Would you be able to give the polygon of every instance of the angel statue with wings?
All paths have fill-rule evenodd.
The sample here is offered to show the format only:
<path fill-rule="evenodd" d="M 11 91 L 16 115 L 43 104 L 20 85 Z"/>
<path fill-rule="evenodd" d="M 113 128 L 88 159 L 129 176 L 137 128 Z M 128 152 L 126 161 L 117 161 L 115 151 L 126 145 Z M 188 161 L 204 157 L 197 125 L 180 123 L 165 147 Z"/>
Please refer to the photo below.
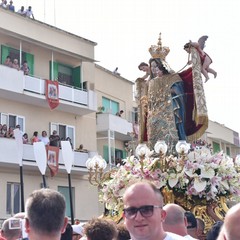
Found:
<path fill-rule="evenodd" d="M 202 67 L 201 71 L 205 78 L 205 83 L 209 80 L 209 76 L 208 73 L 212 73 L 214 76 L 215 79 L 217 75 L 217 72 L 211 68 L 209 67 L 212 62 L 212 60 L 208 54 L 203 51 L 203 50 L 205 46 L 205 41 L 207 40 L 208 36 L 203 36 L 199 38 L 198 42 L 194 42 L 190 41 L 190 42 L 185 44 L 184 46 L 184 50 L 189 53 L 190 53 L 190 48 L 193 47 L 198 51 L 201 61 Z M 191 63 L 191 62 L 192 61 L 188 62 Z"/>

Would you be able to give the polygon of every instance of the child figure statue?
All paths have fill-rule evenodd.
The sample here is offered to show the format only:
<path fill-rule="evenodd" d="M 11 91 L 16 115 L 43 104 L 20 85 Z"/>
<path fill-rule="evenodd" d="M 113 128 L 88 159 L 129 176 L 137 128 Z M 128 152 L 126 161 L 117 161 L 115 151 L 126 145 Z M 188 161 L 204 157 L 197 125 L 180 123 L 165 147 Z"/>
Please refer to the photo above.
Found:
<path fill-rule="evenodd" d="M 212 62 L 212 60 L 207 53 L 206 54 L 203 50 L 205 46 L 205 41 L 207 40 L 208 36 L 201 36 L 203 37 L 199 38 L 198 42 L 194 42 L 190 41 L 190 42 L 185 44 L 184 46 L 184 50 L 189 53 L 190 53 L 190 48 L 193 47 L 198 51 L 201 61 L 202 67 L 201 71 L 205 78 L 205 83 L 209 80 L 209 76 L 208 73 L 212 73 L 214 76 L 215 79 L 217 75 L 217 72 L 209 67 Z M 191 62 L 192 61 L 188 62 L 191 63 Z"/>

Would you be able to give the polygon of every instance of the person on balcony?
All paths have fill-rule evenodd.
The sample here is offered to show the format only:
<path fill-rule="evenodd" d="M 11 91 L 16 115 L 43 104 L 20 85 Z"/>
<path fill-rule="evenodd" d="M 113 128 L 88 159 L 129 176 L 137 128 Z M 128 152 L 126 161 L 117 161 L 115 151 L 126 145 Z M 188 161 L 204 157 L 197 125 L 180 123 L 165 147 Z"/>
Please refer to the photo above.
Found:
<path fill-rule="evenodd" d="M 24 6 L 20 6 L 22 7 L 18 10 L 17 14 L 18 13 L 23 16 L 26 16 L 26 13 L 24 9 Z"/>
<path fill-rule="evenodd" d="M 47 137 L 47 133 L 44 129 L 44 131 L 42 131 L 42 136 L 39 137 L 40 141 L 42 141 L 46 147 L 47 144 L 48 146 L 50 142 L 48 135 Z"/>
<path fill-rule="evenodd" d="M 2 125 L 1 133 L 3 137 L 7 137 L 7 133 L 8 129 L 7 131 L 7 125 L 5 124 Z"/>
<path fill-rule="evenodd" d="M 26 15 L 26 17 L 31 18 L 31 16 L 33 20 L 34 18 L 34 16 L 32 11 L 32 7 L 30 6 L 29 6 L 25 13 Z"/>
<path fill-rule="evenodd" d="M 19 64 L 18 63 L 18 59 L 15 58 L 13 61 L 12 66 L 12 68 L 19 70 L 20 70 Z"/>
<path fill-rule="evenodd" d="M 50 144 L 49 145 L 51 146 L 60 147 L 60 139 L 59 135 L 58 135 L 56 130 L 54 130 L 52 134 L 51 136 L 50 134 L 49 141 L 50 139 Z"/>
<path fill-rule="evenodd" d="M 11 0 L 7 6 L 7 9 L 13 12 L 15 12 L 15 8 L 13 4 L 13 1 Z"/>
<path fill-rule="evenodd" d="M 24 73 L 24 75 L 29 75 L 30 69 L 26 60 L 22 63 L 24 64 L 22 65 L 21 69 Z"/>
<path fill-rule="evenodd" d="M 33 134 L 33 136 L 31 140 L 32 145 L 34 142 L 39 142 L 40 140 L 38 137 L 38 133 L 36 130 Z"/>
<path fill-rule="evenodd" d="M 7 130 L 6 137 L 9 138 L 14 138 L 14 130 L 13 132 L 14 128 L 13 127 L 9 127 L 8 132 Z"/>
<path fill-rule="evenodd" d="M 12 61 L 10 56 L 7 56 L 5 62 L 4 60 L 4 65 L 10 67 L 12 67 Z"/>
<path fill-rule="evenodd" d="M 119 111 L 121 112 L 117 112 L 116 115 L 117 116 L 122 117 L 122 114 L 125 112 L 122 110 Z"/>
<path fill-rule="evenodd" d="M 23 144 L 29 144 L 28 134 L 26 133 L 24 133 L 22 138 L 23 142 Z"/>

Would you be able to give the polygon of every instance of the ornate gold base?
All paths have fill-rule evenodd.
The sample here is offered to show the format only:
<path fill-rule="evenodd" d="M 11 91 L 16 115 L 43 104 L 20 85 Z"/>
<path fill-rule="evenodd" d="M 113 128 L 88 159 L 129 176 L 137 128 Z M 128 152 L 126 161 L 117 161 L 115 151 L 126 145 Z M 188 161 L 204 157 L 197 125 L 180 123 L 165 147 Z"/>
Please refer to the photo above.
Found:
<path fill-rule="evenodd" d="M 175 193 L 171 190 L 165 188 L 161 191 L 164 198 L 164 200 L 165 204 L 170 203 L 175 203 L 183 207 L 185 210 L 190 211 L 195 215 L 195 217 L 200 219 L 204 221 L 205 225 L 205 233 L 207 232 L 216 221 L 223 221 L 224 218 L 227 211 L 228 211 L 228 207 L 226 203 L 227 199 L 227 198 L 223 196 L 219 197 L 216 201 L 206 201 L 206 199 L 194 198 L 191 197 L 180 193 Z"/>

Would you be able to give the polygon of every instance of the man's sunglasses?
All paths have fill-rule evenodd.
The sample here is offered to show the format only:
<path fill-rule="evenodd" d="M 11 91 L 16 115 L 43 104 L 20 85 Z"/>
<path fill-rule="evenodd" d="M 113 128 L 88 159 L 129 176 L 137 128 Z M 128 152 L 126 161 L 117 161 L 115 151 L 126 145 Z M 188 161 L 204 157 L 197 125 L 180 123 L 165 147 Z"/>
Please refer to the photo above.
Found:
<path fill-rule="evenodd" d="M 147 205 L 143 205 L 145 206 L 142 206 L 138 208 L 134 207 L 130 207 L 125 209 L 123 209 L 124 214 L 127 219 L 134 219 L 136 216 L 138 211 L 140 212 L 143 217 L 148 218 L 146 217 L 150 217 L 154 214 L 153 213 L 154 208 L 162 208 L 162 206 Z"/>

